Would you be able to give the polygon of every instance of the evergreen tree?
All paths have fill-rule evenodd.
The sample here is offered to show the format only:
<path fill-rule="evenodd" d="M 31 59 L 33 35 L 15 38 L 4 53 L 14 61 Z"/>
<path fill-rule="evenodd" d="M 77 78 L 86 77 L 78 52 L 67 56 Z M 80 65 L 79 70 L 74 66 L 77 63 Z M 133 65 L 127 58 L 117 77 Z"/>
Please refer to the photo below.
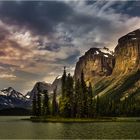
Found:
<path fill-rule="evenodd" d="M 63 97 L 61 96 L 59 100 L 59 107 L 60 115 L 63 117 L 69 117 L 69 106 L 70 108 L 69 103 L 69 98 L 65 97 Z"/>
<path fill-rule="evenodd" d="M 65 68 L 64 66 L 64 70 L 62 78 L 62 98 L 61 96 L 59 104 L 60 110 L 60 112 L 63 117 L 72 117 L 74 116 L 73 101 L 73 78 L 69 73 L 67 77 Z"/>
<path fill-rule="evenodd" d="M 81 91 L 82 105 L 82 112 L 81 117 L 87 117 L 87 111 L 88 113 L 87 104 L 87 89 L 86 84 L 84 78 L 84 73 L 82 69 L 81 76 Z"/>
<path fill-rule="evenodd" d="M 53 92 L 53 96 L 52 105 L 52 115 L 54 116 L 58 115 L 58 104 L 56 100 L 56 95 L 57 87 L 56 87 Z"/>
<path fill-rule="evenodd" d="M 96 100 L 96 115 L 97 117 L 100 113 L 99 110 L 100 112 L 99 107 L 100 103 L 98 94 Z"/>
<path fill-rule="evenodd" d="M 82 107 L 81 109 L 82 105 L 81 90 L 81 87 L 79 79 L 75 82 L 75 97 L 74 95 L 75 98 L 74 103 L 74 107 L 75 111 L 74 109 L 75 115 L 78 119 L 79 118 L 83 115 L 81 115 L 82 113 Z"/>
<path fill-rule="evenodd" d="M 93 117 L 93 93 L 91 84 L 90 82 L 88 89 L 88 94 L 87 101 L 88 113 L 88 117 L 91 117 L 89 118 Z"/>
<path fill-rule="evenodd" d="M 34 92 L 33 96 L 32 107 L 32 115 L 35 116 L 37 115 L 37 107 L 36 94 Z"/>
<path fill-rule="evenodd" d="M 41 95 L 40 84 L 38 82 L 37 87 L 37 116 L 41 116 Z"/>
<path fill-rule="evenodd" d="M 74 114 L 73 113 L 74 109 L 73 111 L 73 78 L 70 74 L 70 72 L 67 77 L 66 86 L 66 97 L 68 101 L 67 104 L 67 114 L 68 112 L 67 116 L 69 117 L 73 117 Z"/>
<path fill-rule="evenodd" d="M 64 67 L 64 71 L 62 77 L 62 88 L 61 86 L 62 91 L 62 95 L 59 100 L 59 105 L 60 115 L 64 117 L 68 117 L 68 107 L 69 109 L 68 105 L 70 105 L 68 103 L 69 101 L 67 97 L 67 92 L 66 94 L 67 90 L 67 80 L 66 67 Z"/>
<path fill-rule="evenodd" d="M 46 115 L 50 115 L 50 109 L 49 102 L 48 91 L 46 90 L 43 91 L 44 96 L 43 103 L 43 115 L 48 116 Z"/>
<path fill-rule="evenodd" d="M 64 65 L 64 69 L 62 77 L 62 97 L 64 97 L 66 93 L 66 82 L 67 78 L 66 71 L 66 67 Z"/>

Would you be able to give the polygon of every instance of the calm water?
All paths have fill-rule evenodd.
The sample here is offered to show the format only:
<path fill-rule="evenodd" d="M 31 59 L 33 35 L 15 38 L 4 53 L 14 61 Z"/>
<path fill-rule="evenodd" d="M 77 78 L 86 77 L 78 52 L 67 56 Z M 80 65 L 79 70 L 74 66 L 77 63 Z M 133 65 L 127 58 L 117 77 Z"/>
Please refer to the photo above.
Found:
<path fill-rule="evenodd" d="M 131 122 L 108 122 L 88 123 L 33 123 L 29 121 L 23 121 L 19 119 L 24 118 L 26 117 L 6 117 L 2 116 L 4 117 L 0 117 L 0 138 L 3 139 L 10 139 L 8 138 L 17 139 L 64 139 L 69 138 L 78 139 L 86 139 L 90 138 L 91 139 L 104 138 L 108 139 L 110 138 L 115 139 L 113 138 L 137 139 L 135 138 L 140 139 L 140 121 L 139 123 Z"/>

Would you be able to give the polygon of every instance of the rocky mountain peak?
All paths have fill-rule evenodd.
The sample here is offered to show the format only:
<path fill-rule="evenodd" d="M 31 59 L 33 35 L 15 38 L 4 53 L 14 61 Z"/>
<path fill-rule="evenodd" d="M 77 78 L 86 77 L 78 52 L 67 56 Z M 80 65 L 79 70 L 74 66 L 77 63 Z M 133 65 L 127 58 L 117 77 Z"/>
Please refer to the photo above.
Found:
<path fill-rule="evenodd" d="M 25 98 L 24 95 L 17 91 L 13 88 L 12 87 L 8 87 L 8 88 L 3 89 L 0 91 L 0 95 L 7 96 L 20 99 L 24 99 Z"/>
<path fill-rule="evenodd" d="M 85 51 L 85 55 L 91 54 L 92 56 L 92 54 L 99 55 L 101 52 L 99 48 L 90 48 L 86 53 Z"/>
<path fill-rule="evenodd" d="M 76 78 L 74 79 L 80 79 L 80 76 L 83 69 L 84 75 L 85 73 L 85 78 L 86 82 L 90 82 L 98 78 L 103 76 L 107 76 L 111 74 L 114 66 L 114 56 L 110 55 L 112 54 L 102 52 L 99 48 L 92 48 L 88 50 L 83 56 L 79 58 L 79 60 L 76 65 L 74 77 Z"/>
<path fill-rule="evenodd" d="M 118 44 L 116 48 L 115 49 L 115 58 L 116 62 L 115 67 L 113 73 L 116 74 L 116 73 L 123 74 L 139 69 L 140 65 L 140 29 L 136 30 L 127 34 L 119 39 L 118 42 Z"/>
<path fill-rule="evenodd" d="M 14 88 L 10 87 L 6 88 L 5 88 L 0 91 L 6 92 L 10 92 L 14 91 Z"/>
<path fill-rule="evenodd" d="M 32 90 L 26 94 L 26 96 L 27 98 L 32 100 L 35 93 L 36 95 L 38 93 L 38 89 L 41 91 L 39 92 L 44 92 L 42 91 L 47 90 L 49 92 L 51 89 L 51 84 L 50 83 L 42 82 L 36 82 Z"/>
<path fill-rule="evenodd" d="M 5 88 L 1 90 L 0 91 L 0 110 L 6 108 L 12 108 L 16 107 L 23 108 L 30 107 L 31 104 L 30 103 L 28 99 L 21 93 L 17 91 L 13 88 L 11 87 L 7 87 L 9 88 Z"/>
<path fill-rule="evenodd" d="M 136 30 L 131 32 L 125 35 L 118 40 L 119 45 L 120 44 L 134 41 L 140 40 L 140 29 L 138 29 Z"/>
<path fill-rule="evenodd" d="M 38 92 L 38 87 L 39 89 L 42 94 L 44 90 L 47 90 L 50 97 L 51 96 L 52 96 L 53 91 L 57 86 L 57 94 L 59 94 L 61 89 L 61 77 L 63 76 L 57 76 L 53 82 L 52 84 L 44 82 L 39 82 L 35 83 L 35 84 L 32 90 L 26 94 L 26 98 L 27 98 L 32 100 L 35 93 L 36 95 Z"/>

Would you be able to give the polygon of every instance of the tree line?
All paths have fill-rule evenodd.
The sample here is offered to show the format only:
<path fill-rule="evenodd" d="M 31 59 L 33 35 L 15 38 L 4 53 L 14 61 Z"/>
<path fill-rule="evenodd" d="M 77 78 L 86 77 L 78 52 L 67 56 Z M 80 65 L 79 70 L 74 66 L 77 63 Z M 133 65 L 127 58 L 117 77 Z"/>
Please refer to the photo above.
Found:
<path fill-rule="evenodd" d="M 64 67 L 64 71 L 62 76 L 61 94 L 61 96 L 58 101 L 56 98 L 57 96 L 56 97 L 57 86 L 55 89 L 53 93 L 53 97 L 50 101 L 48 94 L 48 91 L 46 90 L 45 89 L 42 93 L 39 87 L 40 87 L 38 82 L 37 89 L 37 94 L 34 94 L 32 104 L 32 108 L 33 116 L 59 116 L 71 118 L 77 117 L 78 118 L 82 118 L 93 117 L 94 114 L 93 109 L 95 102 L 93 102 L 93 92 L 91 84 L 88 85 L 90 86 L 86 86 L 86 84 L 84 80 L 84 74 L 82 71 L 80 80 L 74 81 L 73 77 L 69 74 L 66 73 L 66 69 Z"/>
<path fill-rule="evenodd" d="M 95 95 L 91 83 L 87 86 L 85 81 L 84 78 L 84 74 L 82 70 L 81 74 L 81 78 L 75 81 L 71 75 L 66 73 L 66 70 L 64 66 L 64 69 L 61 81 L 62 81 L 61 90 L 61 95 L 59 99 L 57 101 L 57 94 L 56 96 L 57 86 L 54 90 L 52 99 L 49 99 L 48 93 L 47 89 L 42 92 L 41 92 L 39 84 L 37 86 L 37 94 L 34 94 L 32 105 L 32 108 L 33 116 L 58 116 L 70 118 L 90 118 L 102 116 L 138 116 L 140 113 L 140 104 L 134 97 L 128 98 L 126 98 L 122 101 L 105 96 L 100 97 L 97 95 Z"/>
<path fill-rule="evenodd" d="M 51 103 L 48 95 L 48 91 L 46 90 L 45 90 L 42 92 L 41 93 L 39 82 L 37 85 L 37 94 L 34 93 L 33 97 L 32 106 L 32 115 L 35 116 L 47 116 L 51 115 L 53 116 L 58 115 L 58 104 L 56 100 L 56 89 L 54 89 L 53 94 L 53 98 Z"/>

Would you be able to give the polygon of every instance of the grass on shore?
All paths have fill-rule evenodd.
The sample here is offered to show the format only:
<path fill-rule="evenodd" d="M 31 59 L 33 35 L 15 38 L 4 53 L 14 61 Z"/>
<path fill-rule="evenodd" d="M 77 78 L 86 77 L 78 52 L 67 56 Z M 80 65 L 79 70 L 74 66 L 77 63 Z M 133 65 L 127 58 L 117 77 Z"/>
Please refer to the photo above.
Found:
<path fill-rule="evenodd" d="M 28 119 L 25 120 L 29 120 L 33 122 L 45 122 L 60 123 L 85 123 L 90 122 L 88 123 L 93 122 L 140 122 L 140 119 L 136 118 L 133 118 L 133 119 L 130 117 L 124 118 L 126 117 L 122 118 L 124 117 L 106 117 L 90 118 L 69 118 L 53 117 L 31 117 Z"/>

